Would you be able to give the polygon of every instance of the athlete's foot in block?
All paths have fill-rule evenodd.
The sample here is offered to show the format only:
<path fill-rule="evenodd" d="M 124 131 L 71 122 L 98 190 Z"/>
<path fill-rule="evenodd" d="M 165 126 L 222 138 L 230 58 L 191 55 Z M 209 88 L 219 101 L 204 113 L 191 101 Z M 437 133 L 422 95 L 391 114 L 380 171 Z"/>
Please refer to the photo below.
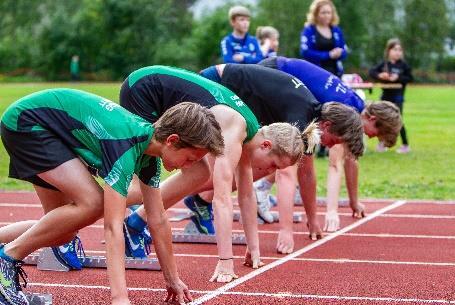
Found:
<path fill-rule="evenodd" d="M 229 259 L 227 260 L 219 260 L 216 267 L 215 271 L 210 280 L 210 282 L 215 282 L 226 283 L 238 278 L 238 277 L 234 272 L 234 268 L 233 259 Z"/>
<path fill-rule="evenodd" d="M 331 211 L 327 211 L 327 212 L 325 216 L 325 221 L 324 228 L 323 230 L 327 232 L 334 232 L 340 229 L 340 219 L 337 211 L 335 210 Z"/>
<path fill-rule="evenodd" d="M 359 219 L 365 217 L 365 206 L 361 203 L 358 203 L 354 204 L 350 204 L 351 208 L 353 212 L 352 213 L 352 217 Z"/>
<path fill-rule="evenodd" d="M 80 253 L 83 254 L 83 250 L 82 243 L 77 235 L 72 241 L 68 243 L 61 246 L 56 247 L 52 247 L 52 250 L 55 256 L 60 262 L 68 267 L 73 270 L 81 270 L 83 266 L 78 256 L 78 252 L 82 252 Z"/>
<path fill-rule="evenodd" d="M 307 225 L 309 232 L 309 238 L 314 241 L 322 238 L 322 233 L 321 229 L 317 220 L 312 220 L 314 221 L 309 221 L 308 220 Z"/>
<path fill-rule="evenodd" d="M 277 244 L 276 248 L 278 253 L 285 254 L 289 254 L 293 252 L 294 250 L 294 243 L 293 232 L 288 230 L 280 230 L 278 235 Z"/>
<path fill-rule="evenodd" d="M 251 251 L 247 250 L 245 256 L 244 262 L 243 265 L 249 267 L 256 269 L 265 265 L 260 259 L 260 255 L 259 251 L 255 251 L 249 252 Z"/>

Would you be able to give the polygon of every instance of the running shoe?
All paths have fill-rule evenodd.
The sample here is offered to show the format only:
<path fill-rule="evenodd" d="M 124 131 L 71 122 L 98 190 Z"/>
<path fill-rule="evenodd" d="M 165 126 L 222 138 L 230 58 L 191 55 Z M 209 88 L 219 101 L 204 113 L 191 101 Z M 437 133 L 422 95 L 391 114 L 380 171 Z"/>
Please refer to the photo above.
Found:
<path fill-rule="evenodd" d="M 125 219 L 123 227 L 125 243 L 125 255 L 128 257 L 143 259 L 147 258 L 147 255 L 145 247 L 144 238 L 142 232 L 139 232 L 129 226 L 128 225 Z"/>
<path fill-rule="evenodd" d="M 71 241 L 61 246 L 55 247 L 51 247 L 53 252 L 58 261 L 72 270 L 81 270 L 83 266 L 79 258 L 78 253 L 85 257 L 85 255 L 80 238 L 77 236 Z"/>
<path fill-rule="evenodd" d="M 410 153 L 411 149 L 410 149 L 409 145 L 403 145 L 399 147 L 396 151 L 397 153 L 402 154 L 406 154 Z"/>
<path fill-rule="evenodd" d="M 23 262 L 21 261 L 11 261 L 5 258 L 0 257 L 0 300 L 1 304 L 10 305 L 30 305 L 26 297 L 22 291 L 22 288 L 19 282 L 19 276 L 24 280 L 24 288 L 27 284 L 26 279 L 26 274 L 22 268 Z M 0 247 L 4 247 L 2 244 Z"/>
<path fill-rule="evenodd" d="M 270 187 L 264 187 L 264 186 L 261 179 L 253 184 L 254 190 L 256 195 L 258 216 L 265 222 L 269 223 L 273 223 L 274 222 L 274 218 L 270 211 L 272 205 L 270 204 L 269 195 L 270 191 Z"/>
<path fill-rule="evenodd" d="M 380 153 L 387 151 L 387 146 L 386 148 L 383 142 L 379 142 L 376 148 L 377 153 L 378 152 L 382 152 Z"/>
<path fill-rule="evenodd" d="M 205 205 L 198 203 L 194 196 L 189 196 L 184 198 L 184 204 L 193 212 L 195 217 L 191 217 L 191 220 L 195 225 L 198 230 L 202 234 L 207 234 L 211 235 L 215 234 L 215 231 L 213 221 L 213 211 L 212 204 Z"/>

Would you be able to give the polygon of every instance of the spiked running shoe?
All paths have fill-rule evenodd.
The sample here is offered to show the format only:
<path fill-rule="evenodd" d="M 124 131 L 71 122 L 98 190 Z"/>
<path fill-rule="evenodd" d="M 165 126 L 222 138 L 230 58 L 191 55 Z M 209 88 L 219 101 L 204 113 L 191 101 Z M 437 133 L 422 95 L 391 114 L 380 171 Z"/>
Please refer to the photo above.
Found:
<path fill-rule="evenodd" d="M 85 257 L 85 253 L 83 249 L 81 240 L 77 235 L 72 241 L 68 243 L 61 246 L 55 247 L 51 247 L 53 252 L 58 261 L 72 270 L 81 270 L 83 266 L 79 258 L 78 254 Z"/>
<path fill-rule="evenodd" d="M 213 211 L 212 204 L 207 205 L 199 204 L 196 200 L 194 196 L 189 196 L 184 198 L 184 203 L 194 214 L 191 220 L 195 225 L 198 230 L 201 234 L 206 234 L 211 235 L 215 234 L 215 231 L 213 221 Z"/>
<path fill-rule="evenodd" d="M 139 232 L 132 228 L 128 226 L 127 222 L 125 219 L 123 227 L 125 243 L 125 256 L 129 257 L 141 259 L 147 258 L 146 248 L 145 245 L 143 233 Z"/>
<path fill-rule="evenodd" d="M 21 276 L 24 281 L 24 288 L 26 285 L 26 275 L 22 268 L 23 262 L 19 261 L 11 261 L 5 258 L 0 257 L 0 304 L 11 305 L 30 305 L 26 297 L 22 291 L 19 281 L 19 276 Z"/>

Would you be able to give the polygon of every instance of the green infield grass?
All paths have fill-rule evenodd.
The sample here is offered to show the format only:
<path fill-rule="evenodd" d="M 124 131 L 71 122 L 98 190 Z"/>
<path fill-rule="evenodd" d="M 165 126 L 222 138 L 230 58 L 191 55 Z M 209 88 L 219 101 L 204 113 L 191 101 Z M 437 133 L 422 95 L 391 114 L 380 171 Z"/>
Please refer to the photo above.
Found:
<path fill-rule="evenodd" d="M 442 200 L 455 199 L 455 87 L 445 86 L 411 86 L 407 89 L 404 110 L 404 119 L 412 152 L 406 155 L 400 155 L 395 152 L 396 147 L 384 153 L 374 152 L 378 140 L 372 139 L 367 141 L 367 150 L 360 160 L 359 198 L 396 198 L 419 199 L 435 199 Z M 56 87 L 69 87 L 88 91 L 118 102 L 120 83 L 35 83 L 31 84 L 23 83 L 12 83 L 10 84 L 0 84 L 0 113 L 4 112 L 8 105 L 23 96 L 39 90 Z M 8 178 L 8 169 L 9 159 L 2 145 L 0 145 L 0 190 L 32 190 L 31 184 Z M 318 179 L 318 196 L 325 196 L 326 188 L 327 159 L 317 159 L 316 163 Z M 370 100 L 377 100 L 381 91 L 376 88 L 372 95 L 367 95 Z M 170 173 L 163 172 L 162 180 Z M 346 196 L 345 188 L 343 187 L 342 196 Z M 402 144 L 399 139 L 398 145 Z"/>

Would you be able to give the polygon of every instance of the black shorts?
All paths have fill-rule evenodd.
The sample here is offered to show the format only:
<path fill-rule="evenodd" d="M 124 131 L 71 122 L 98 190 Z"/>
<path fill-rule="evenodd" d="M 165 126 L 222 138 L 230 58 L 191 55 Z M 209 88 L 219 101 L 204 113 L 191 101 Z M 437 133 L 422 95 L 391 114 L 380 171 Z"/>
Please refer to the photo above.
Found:
<path fill-rule="evenodd" d="M 14 131 L 8 128 L 2 123 L 1 126 L 1 136 L 3 144 L 10 157 L 9 177 L 22 180 L 27 181 L 39 186 L 50 189 L 57 190 L 56 188 L 37 176 L 37 174 L 45 172 L 55 168 L 64 163 L 77 157 L 75 153 L 67 146 L 63 143 L 61 139 L 51 132 L 46 130 L 29 132 L 22 132 Z"/>

